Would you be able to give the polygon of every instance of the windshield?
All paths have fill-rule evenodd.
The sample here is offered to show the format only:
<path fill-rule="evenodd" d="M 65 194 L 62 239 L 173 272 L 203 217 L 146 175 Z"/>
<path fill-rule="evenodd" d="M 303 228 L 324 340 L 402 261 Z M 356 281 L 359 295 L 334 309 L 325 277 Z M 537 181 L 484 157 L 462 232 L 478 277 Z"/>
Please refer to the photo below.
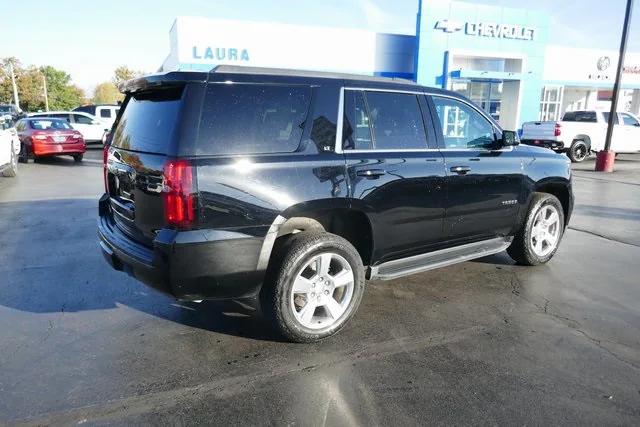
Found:
<path fill-rule="evenodd" d="M 72 129 L 72 128 L 67 121 L 56 119 L 45 119 L 41 120 L 30 120 L 30 128 L 37 130 L 59 130 Z"/>

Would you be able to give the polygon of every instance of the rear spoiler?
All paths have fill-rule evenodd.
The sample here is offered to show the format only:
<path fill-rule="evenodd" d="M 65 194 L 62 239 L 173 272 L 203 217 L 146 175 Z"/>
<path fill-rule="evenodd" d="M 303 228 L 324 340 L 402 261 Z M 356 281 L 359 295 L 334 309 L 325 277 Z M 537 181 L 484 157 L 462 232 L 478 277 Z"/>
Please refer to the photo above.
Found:
<path fill-rule="evenodd" d="M 180 86 L 190 82 L 201 82 L 203 83 L 207 81 L 207 73 L 186 71 L 176 71 L 158 74 L 152 74 L 139 77 L 118 83 L 118 88 L 121 93 L 130 93 L 148 90 L 162 86 Z"/>

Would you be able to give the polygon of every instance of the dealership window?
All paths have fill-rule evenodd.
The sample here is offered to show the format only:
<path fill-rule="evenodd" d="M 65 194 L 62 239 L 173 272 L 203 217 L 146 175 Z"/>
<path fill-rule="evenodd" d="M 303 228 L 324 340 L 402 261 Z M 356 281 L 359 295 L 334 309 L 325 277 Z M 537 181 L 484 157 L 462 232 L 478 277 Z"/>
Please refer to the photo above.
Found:
<path fill-rule="evenodd" d="M 559 119 L 562 102 L 563 92 L 563 86 L 545 86 L 542 90 L 541 96 L 540 113 L 539 120 L 544 121 L 555 121 Z"/>

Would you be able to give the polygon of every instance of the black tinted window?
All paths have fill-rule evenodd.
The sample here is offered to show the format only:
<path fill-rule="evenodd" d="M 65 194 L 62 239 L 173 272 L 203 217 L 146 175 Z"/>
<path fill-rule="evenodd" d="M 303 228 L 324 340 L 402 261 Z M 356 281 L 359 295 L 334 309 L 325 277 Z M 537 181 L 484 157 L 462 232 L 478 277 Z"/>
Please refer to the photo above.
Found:
<path fill-rule="evenodd" d="M 377 92 L 366 92 L 366 100 L 374 139 L 375 149 L 379 150 L 392 149 L 427 149 L 426 135 L 417 96 L 412 94 Z"/>
<path fill-rule="evenodd" d="M 344 109 L 343 140 L 343 147 L 346 149 L 372 149 L 373 146 L 369 121 L 369 117 L 367 112 L 362 91 L 345 91 Z"/>
<path fill-rule="evenodd" d="M 609 112 L 603 112 L 603 118 L 605 123 L 608 123 L 610 114 Z M 616 113 L 613 117 L 613 120 L 614 124 L 618 124 L 618 117 Z"/>
<path fill-rule="evenodd" d="M 200 125 L 200 139 L 196 154 L 238 154 L 292 152 L 298 149 L 311 98 L 310 88 L 304 87 L 235 84 L 231 85 L 211 84 L 207 89 Z"/>
<path fill-rule="evenodd" d="M 105 118 L 110 118 L 111 116 L 111 110 L 109 109 L 101 109 L 100 112 L 100 117 Z"/>
<path fill-rule="evenodd" d="M 597 120 L 595 112 L 583 111 L 576 111 L 574 112 L 567 112 L 563 117 L 563 121 L 587 122 L 596 122 Z"/>
<path fill-rule="evenodd" d="M 166 153 L 175 128 L 179 112 L 182 89 L 167 89 L 141 93 L 137 93 L 129 99 L 114 134 L 112 142 L 113 146 L 129 150 L 156 153 Z"/>

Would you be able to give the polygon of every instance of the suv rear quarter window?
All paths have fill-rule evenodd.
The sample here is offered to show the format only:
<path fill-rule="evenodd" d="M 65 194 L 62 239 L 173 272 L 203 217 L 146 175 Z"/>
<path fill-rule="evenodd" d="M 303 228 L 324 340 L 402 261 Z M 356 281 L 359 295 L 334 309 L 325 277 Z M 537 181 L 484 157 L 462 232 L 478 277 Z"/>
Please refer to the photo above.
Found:
<path fill-rule="evenodd" d="M 196 151 L 197 155 L 215 155 L 294 152 L 299 146 L 311 99 L 311 88 L 306 86 L 263 85 L 257 84 L 211 84 L 207 87 L 203 106 L 199 130 L 199 140 Z"/>

